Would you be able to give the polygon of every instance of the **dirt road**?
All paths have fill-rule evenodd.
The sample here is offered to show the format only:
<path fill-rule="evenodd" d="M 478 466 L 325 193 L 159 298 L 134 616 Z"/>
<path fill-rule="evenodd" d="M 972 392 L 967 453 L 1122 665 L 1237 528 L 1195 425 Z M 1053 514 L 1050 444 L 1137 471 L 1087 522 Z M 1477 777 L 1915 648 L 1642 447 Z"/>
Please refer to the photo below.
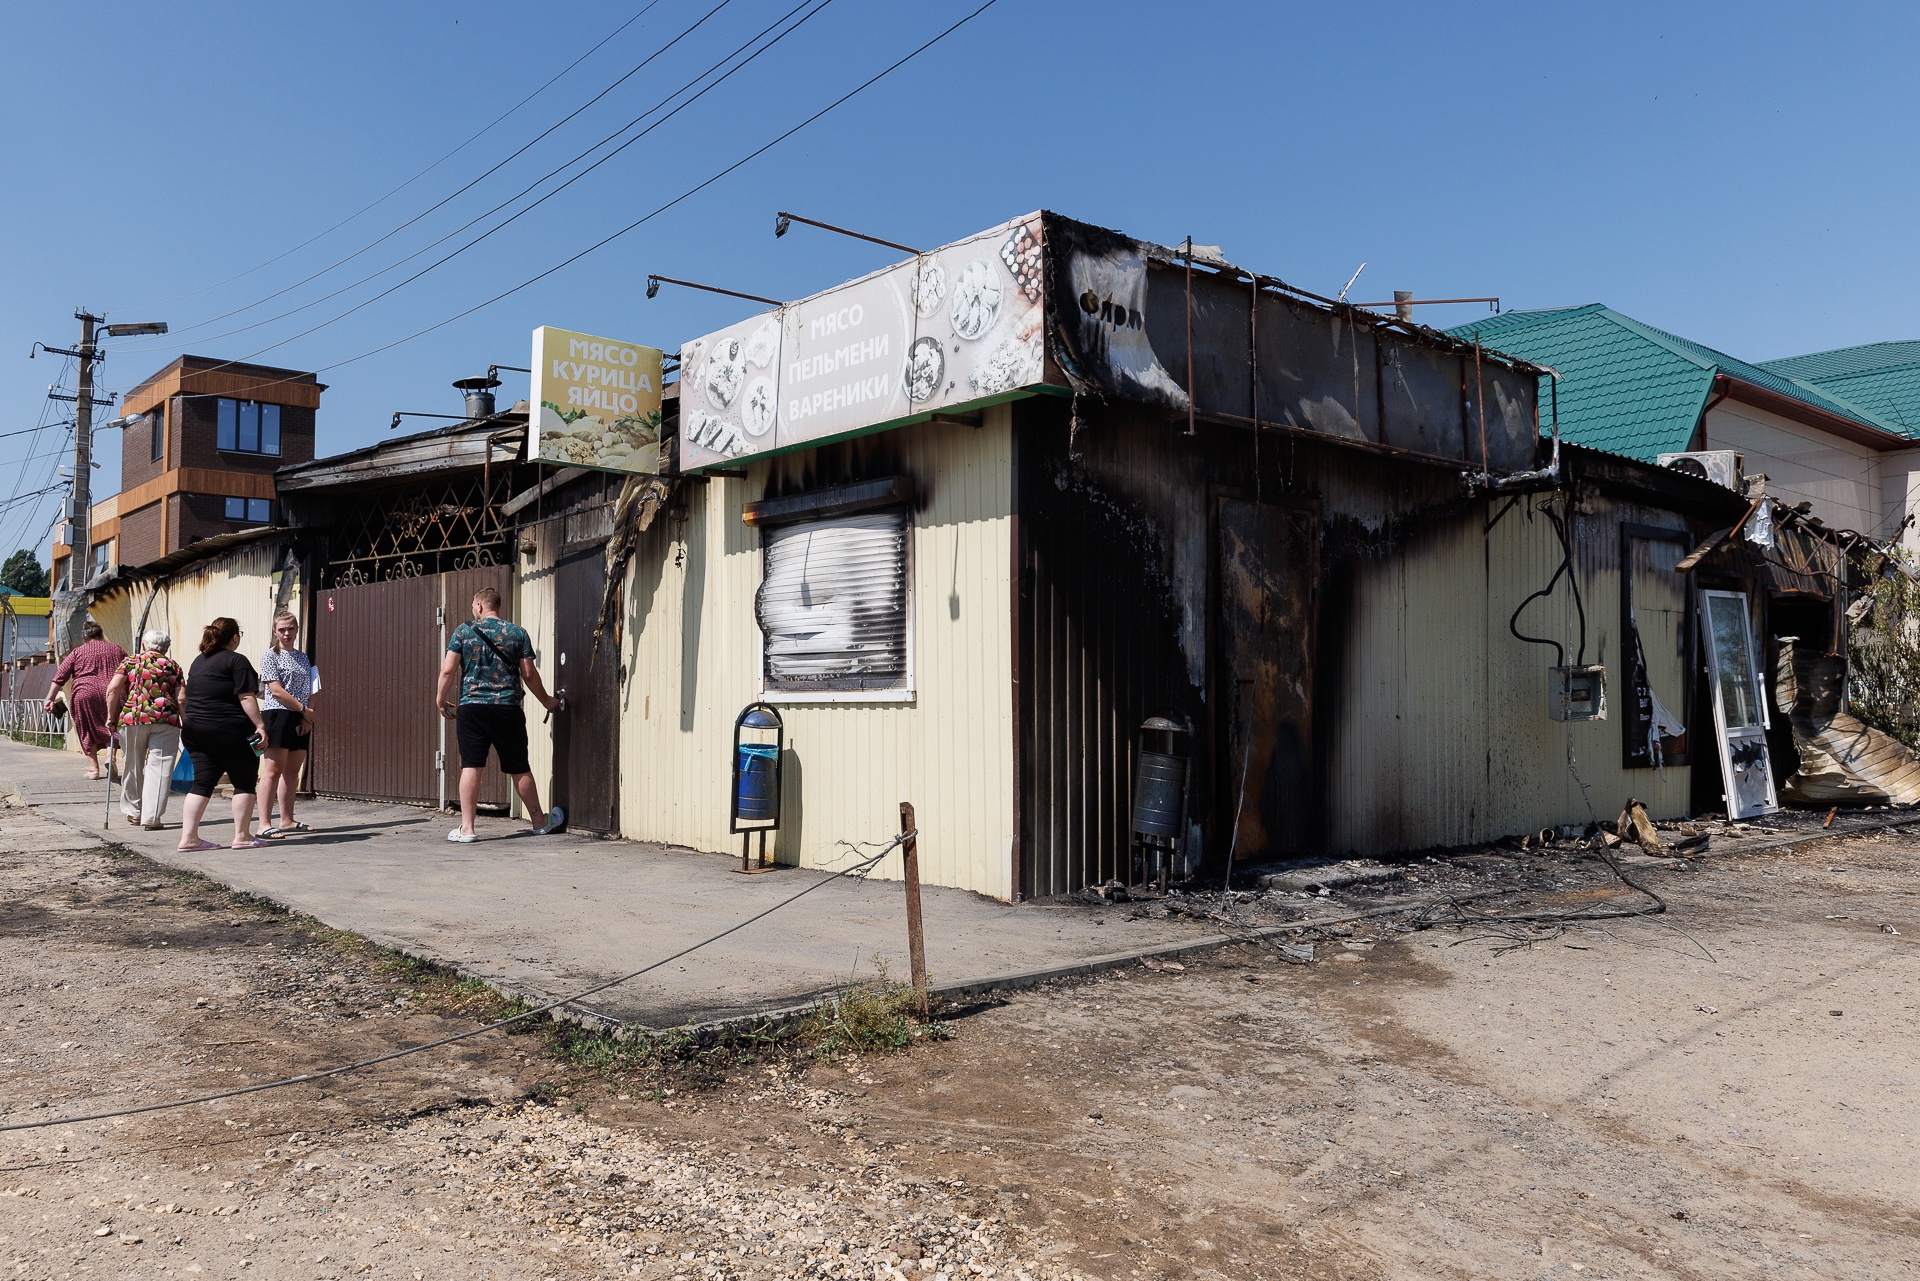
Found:
<path fill-rule="evenodd" d="M 953 1040 L 833 1062 L 780 1053 L 687 1060 L 666 1071 L 552 1051 L 541 1036 L 497 1033 L 361 1075 L 179 1112 L 0 1135 L 0 1268 L 17 1277 L 1051 1277 L 1899 1277 L 1920 1275 L 1913 1045 L 1920 1021 L 1914 838 L 1838 839 L 1799 853 L 1713 859 L 1652 873 L 1673 914 L 1516 940 L 1486 931 L 1399 932 L 1382 919 L 1318 941 L 1311 965 L 1258 945 L 1021 994 L 953 1020 Z M 8 808 L 0 819 L 0 1124 L 274 1078 L 470 1026 L 490 999 L 360 946 Z M 1562 904 L 1618 893 L 1601 869 L 1581 867 L 1533 898 Z M 1426 865 L 1399 892 L 1488 880 L 1485 870 Z"/>

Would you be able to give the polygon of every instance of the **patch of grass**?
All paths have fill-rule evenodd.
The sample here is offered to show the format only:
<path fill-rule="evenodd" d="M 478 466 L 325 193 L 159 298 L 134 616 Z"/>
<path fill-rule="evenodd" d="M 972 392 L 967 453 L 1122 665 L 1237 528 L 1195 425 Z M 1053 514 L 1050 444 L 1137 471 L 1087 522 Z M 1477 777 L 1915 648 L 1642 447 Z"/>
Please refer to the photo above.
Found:
<path fill-rule="evenodd" d="M 837 1058 L 859 1053 L 891 1053 L 909 1048 L 917 1039 L 946 1040 L 953 1034 L 949 1025 L 931 1020 L 932 1012 L 925 994 L 910 986 L 889 980 L 883 970 L 878 980 L 849 986 L 822 1004 L 808 1021 L 803 1034 L 816 1057 Z"/>

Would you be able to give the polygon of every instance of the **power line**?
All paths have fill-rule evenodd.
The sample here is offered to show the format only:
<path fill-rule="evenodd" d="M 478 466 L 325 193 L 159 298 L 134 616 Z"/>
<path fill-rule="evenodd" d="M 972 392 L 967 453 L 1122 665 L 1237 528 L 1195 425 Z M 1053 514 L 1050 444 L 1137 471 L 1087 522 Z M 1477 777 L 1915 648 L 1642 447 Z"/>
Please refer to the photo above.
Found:
<path fill-rule="evenodd" d="M 211 342 L 272 324 L 323 303 L 370 282 L 455 237 L 508 206 L 561 172 L 627 132 L 760 40 L 815 0 L 803 0 L 783 15 L 660 100 L 655 105 L 499 203 L 437 239 L 394 262 L 333 291 L 264 320 L 257 321 L 196 341 Z M 539 206 L 636 143 L 772 47 L 833 1 L 819 0 L 815 8 L 672 111 L 600 159 L 491 228 L 420 271 L 323 322 L 254 352 L 245 361 L 324 328 L 412 283 Z"/>
<path fill-rule="evenodd" d="M 986 0 L 979 7 L 867 80 L 767 143 L 693 187 L 565 260 L 484 301 L 397 340 L 323 367 L 315 372 L 323 372 L 342 367 L 404 344 L 502 300 L 567 267 L 629 233 L 729 175 L 837 108 L 940 42 L 993 6 L 999 0 Z"/>
<path fill-rule="evenodd" d="M 433 171 L 514 114 L 619 35 L 658 4 L 661 0 L 652 0 L 646 5 L 555 75 L 471 136 L 408 179 L 353 213 L 278 255 L 221 281 L 151 304 L 156 307 L 218 289 L 263 269 L 314 243 L 363 215 Z"/>
<path fill-rule="evenodd" d="M 723 179 L 849 101 L 944 40 L 994 6 L 999 0 L 986 0 L 982 4 L 866 80 L 766 143 L 704 180 L 646 214 L 573 255 L 510 288 L 483 301 L 393 341 L 321 367 L 309 372 L 318 373 L 340 368 L 405 344 L 514 295 L 592 254 L 649 222 Z M 212 367 L 216 370 L 243 363 L 295 340 L 344 317 L 349 311 L 280 342 L 259 349 L 246 357 L 222 363 Z M 378 298 L 368 300 L 350 310 L 357 310 Z M 675 109 L 675 113 L 691 104 L 690 100 Z M 662 119 L 649 129 L 658 127 Z M 831 0 L 823 0 L 822 7 Z M 491 230 L 499 230 L 503 223 Z M 547 195 L 557 194 L 557 190 Z"/>
<path fill-rule="evenodd" d="M 690 35 L 721 9 L 733 0 L 720 0 L 720 2 L 672 39 L 655 51 L 572 112 L 543 131 L 534 138 L 488 169 L 430 207 L 346 256 L 295 282 L 254 301 L 210 318 L 175 330 L 176 334 L 204 327 L 262 305 L 327 274 L 353 260 L 402 232 L 464 194 L 536 145 L 557 130 L 599 101 L 616 88 Z M 400 265 L 435 246 L 431 244 L 410 255 L 345 288 L 350 289 Z M 163 346 L 142 348 L 147 351 L 183 350 L 194 343 L 170 343 Z M 257 326 L 245 326 L 240 329 L 230 331 L 226 334 L 218 335 L 203 341 L 210 341 Z M 473 224 L 470 222 L 433 244 L 443 243 L 444 239 L 450 238 Z M 288 312 L 257 324 L 267 324 L 293 313 Z M 311 306 L 336 295 L 344 289 L 305 305 Z M 518 199 L 518 195 L 508 200 Z M 525 194 L 524 190 L 518 194 Z M 489 214 L 495 210 L 488 210 Z M 484 214 L 479 217 L 489 216 Z"/>

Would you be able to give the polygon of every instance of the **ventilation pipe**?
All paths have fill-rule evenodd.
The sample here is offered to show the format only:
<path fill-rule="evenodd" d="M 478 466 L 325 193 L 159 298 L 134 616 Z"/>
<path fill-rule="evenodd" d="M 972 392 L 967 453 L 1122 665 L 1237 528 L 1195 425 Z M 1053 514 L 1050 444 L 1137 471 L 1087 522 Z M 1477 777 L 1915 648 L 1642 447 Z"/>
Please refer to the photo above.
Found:
<path fill-rule="evenodd" d="M 451 385 L 464 394 L 466 414 L 470 420 L 489 417 L 495 413 L 495 398 L 493 392 L 500 384 L 500 379 L 490 376 L 480 376 L 458 379 Z"/>

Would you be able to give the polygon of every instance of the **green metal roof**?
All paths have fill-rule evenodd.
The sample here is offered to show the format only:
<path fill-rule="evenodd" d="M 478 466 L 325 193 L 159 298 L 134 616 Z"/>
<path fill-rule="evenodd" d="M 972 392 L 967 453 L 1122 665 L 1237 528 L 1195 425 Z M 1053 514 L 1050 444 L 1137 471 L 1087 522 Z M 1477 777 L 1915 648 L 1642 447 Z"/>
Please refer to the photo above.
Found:
<path fill-rule="evenodd" d="M 1760 363 L 1764 369 L 1843 398 L 1891 423 L 1905 436 L 1920 439 L 1920 341 L 1892 341 L 1856 346 Z"/>
<path fill-rule="evenodd" d="M 1875 430 L 1904 435 L 1894 424 L 1835 394 L 1639 322 L 1598 303 L 1578 307 L 1505 313 L 1448 330 L 1452 335 L 1559 371 L 1558 419 L 1564 440 L 1654 463 L 1659 453 L 1686 451 L 1717 376 L 1726 376 Z M 1552 390 L 1543 378 L 1540 394 L 1543 431 L 1548 427 Z"/>

